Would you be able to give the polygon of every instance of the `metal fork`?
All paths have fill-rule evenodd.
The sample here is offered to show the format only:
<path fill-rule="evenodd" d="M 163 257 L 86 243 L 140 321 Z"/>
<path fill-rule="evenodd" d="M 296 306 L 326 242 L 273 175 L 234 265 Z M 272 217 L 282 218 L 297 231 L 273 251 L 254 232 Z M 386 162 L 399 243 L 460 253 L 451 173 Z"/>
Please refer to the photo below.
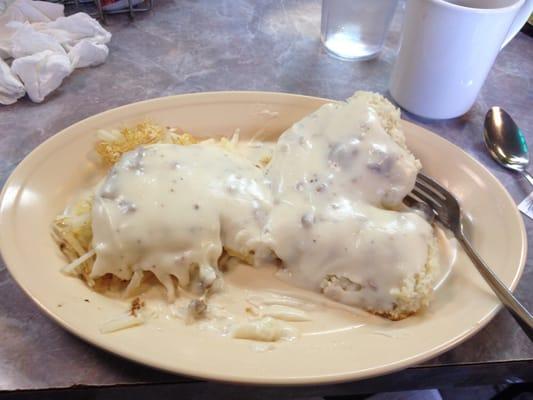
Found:
<path fill-rule="evenodd" d="M 473 248 L 464 233 L 463 229 L 461 208 L 455 197 L 445 188 L 433 179 L 419 172 L 416 180 L 415 187 L 410 195 L 406 196 L 405 203 L 412 208 L 418 208 L 431 216 L 432 213 L 437 221 L 453 233 L 479 272 L 525 332 L 533 342 L 533 319 L 531 315 L 481 258 Z"/>

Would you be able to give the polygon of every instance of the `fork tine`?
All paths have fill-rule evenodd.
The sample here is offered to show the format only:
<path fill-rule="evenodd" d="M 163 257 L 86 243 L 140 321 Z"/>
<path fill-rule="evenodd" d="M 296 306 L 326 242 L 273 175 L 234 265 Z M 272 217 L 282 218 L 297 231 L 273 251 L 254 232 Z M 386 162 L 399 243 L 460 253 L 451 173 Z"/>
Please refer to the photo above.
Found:
<path fill-rule="evenodd" d="M 442 207 L 435 199 L 431 197 L 431 193 L 427 193 L 426 191 L 421 190 L 417 187 L 416 187 L 412 190 L 411 194 L 412 194 L 422 201 L 428 204 L 437 214 Z"/>
<path fill-rule="evenodd" d="M 415 182 L 415 187 L 426 192 L 436 199 L 440 201 L 446 201 L 446 197 L 437 189 L 436 189 L 432 186 L 421 181 L 417 179 Z"/>
<path fill-rule="evenodd" d="M 405 196 L 403 200 L 403 203 L 409 207 L 413 207 L 414 206 L 420 202 L 420 200 L 416 198 L 409 194 Z"/>
<path fill-rule="evenodd" d="M 417 189 L 423 192 L 429 196 L 440 202 L 442 202 L 446 200 L 446 198 L 442 195 L 440 191 L 434 188 L 431 184 L 427 184 L 423 182 L 422 182 L 417 179 L 415 182 L 415 187 L 412 189 Z"/>
<path fill-rule="evenodd" d="M 426 184 L 419 181 L 415 181 L 415 187 L 412 189 L 418 189 L 425 192 L 426 193 L 436 199 L 440 201 L 445 201 L 446 199 L 441 193 L 436 190 L 435 190 L 430 186 Z"/>
<path fill-rule="evenodd" d="M 431 223 L 435 220 L 436 215 L 432 207 L 426 203 L 415 197 L 411 194 L 409 194 L 404 197 L 403 202 L 406 205 L 411 209 L 421 211 L 423 212 L 427 221 Z"/>
<path fill-rule="evenodd" d="M 424 184 L 435 191 L 439 194 L 445 199 L 449 197 L 449 191 L 435 180 L 424 174 L 420 172 L 419 172 L 416 179 L 415 184 L 419 183 L 418 184 L 422 183 Z"/>

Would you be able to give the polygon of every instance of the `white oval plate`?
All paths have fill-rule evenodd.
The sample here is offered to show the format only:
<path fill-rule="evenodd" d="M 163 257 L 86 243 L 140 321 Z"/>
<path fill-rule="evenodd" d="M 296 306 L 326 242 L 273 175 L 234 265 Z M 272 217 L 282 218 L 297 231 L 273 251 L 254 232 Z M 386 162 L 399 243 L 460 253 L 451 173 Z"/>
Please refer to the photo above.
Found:
<path fill-rule="evenodd" d="M 124 304 L 93 292 L 78 279 L 65 277 L 59 272 L 65 261 L 50 236 L 49 224 L 75 194 L 92 183 L 98 172 L 89 155 L 95 141 L 95 131 L 100 128 L 118 127 L 149 119 L 162 124 L 180 127 L 193 134 L 203 136 L 230 135 L 239 127 L 242 137 L 249 137 L 259 132 L 276 137 L 294 122 L 329 100 L 279 93 L 245 92 L 217 92 L 166 97 L 123 106 L 86 119 L 67 128 L 43 143 L 22 161 L 5 184 L 0 201 L 0 248 L 6 264 L 15 280 L 46 313 L 66 329 L 94 345 L 135 361 L 169 371 L 210 379 L 235 382 L 265 384 L 317 384 L 359 379 L 386 373 L 418 363 L 449 349 L 475 333 L 493 317 L 499 306 L 497 299 L 461 251 L 452 273 L 439 289 L 429 311 L 399 322 L 381 321 L 379 331 L 352 329 L 323 330 L 278 346 L 274 351 L 254 352 L 249 342 L 187 328 L 179 321 L 162 320 L 111 334 L 100 334 L 98 327 L 102 322 L 124 310 Z M 457 147 L 421 127 L 405 122 L 404 128 L 409 147 L 423 163 L 425 172 L 439 180 L 456 194 L 471 219 L 471 236 L 474 246 L 505 284 L 514 289 L 523 270 L 527 246 L 524 225 L 513 201 L 502 185 L 480 164 Z"/>

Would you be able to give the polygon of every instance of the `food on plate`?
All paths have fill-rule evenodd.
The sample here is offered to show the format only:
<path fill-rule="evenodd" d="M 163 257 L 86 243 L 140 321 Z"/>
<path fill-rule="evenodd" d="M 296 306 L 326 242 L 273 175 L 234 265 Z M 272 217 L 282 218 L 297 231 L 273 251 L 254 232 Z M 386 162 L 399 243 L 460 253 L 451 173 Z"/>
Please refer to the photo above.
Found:
<path fill-rule="evenodd" d="M 257 319 L 239 324 L 235 326 L 231 333 L 233 338 L 254 340 L 266 342 L 274 342 L 281 339 L 290 340 L 294 339 L 298 334 L 296 330 L 291 326 L 271 317 L 266 317 Z"/>
<path fill-rule="evenodd" d="M 261 169 L 242 156 L 212 144 L 200 143 L 188 146 L 157 144 L 139 148 L 125 154 L 115 165 L 95 194 L 92 207 L 93 237 L 92 243 L 96 256 L 90 275 L 93 280 L 109 274 L 135 285 L 142 278 L 132 278 L 147 272 L 152 272 L 165 287 L 171 301 L 175 298 L 175 287 L 189 288 L 200 294 L 207 290 L 221 285 L 218 263 L 224 247 L 233 254 L 246 256 L 262 251 L 261 231 L 270 209 L 271 200 L 267 186 L 262 183 L 264 177 Z"/>
<path fill-rule="evenodd" d="M 276 255 L 281 259 L 290 282 L 317 291 L 339 302 L 359 307 L 394 320 L 405 318 L 427 304 L 432 289 L 433 277 L 437 267 L 436 246 L 432 226 L 414 212 L 398 211 L 403 199 L 413 187 L 421 163 L 408 151 L 400 125 L 399 111 L 380 95 L 363 92 L 358 92 L 345 103 L 327 104 L 294 125 L 280 136 L 275 147 L 272 160 L 267 167 L 266 175 L 271 183 L 274 204 L 266 230 L 265 238 Z"/>
<path fill-rule="evenodd" d="M 327 104 L 295 124 L 281 135 L 277 143 L 241 142 L 236 134 L 232 139 L 205 140 L 148 122 L 126 129 L 99 132 L 98 154 L 110 168 L 106 177 L 89 193 L 85 194 L 53 222 L 53 236 L 71 263 L 64 268 L 65 272 L 82 277 L 89 285 L 98 289 L 114 282 L 121 287 L 125 296 L 134 296 L 143 282 L 155 278 L 163 285 L 171 302 L 184 290 L 193 297 L 186 310 L 193 320 L 206 318 L 210 296 L 222 289 L 227 260 L 235 258 L 260 268 L 262 264 L 277 264 L 281 278 L 297 286 L 322 293 L 330 299 L 396 320 L 409 316 L 428 304 L 437 267 L 437 249 L 433 227 L 419 215 L 404 208 L 401 201 L 413 187 L 420 164 L 407 148 L 400 126 L 399 111 L 379 94 L 359 92 L 345 102 Z M 271 341 L 294 336 L 286 321 L 307 321 L 307 314 L 275 305 L 264 311 L 260 317 L 237 325 L 232 332 L 233 337 Z M 130 314 L 106 328 L 111 331 L 126 324 L 138 324 L 141 318 Z"/>

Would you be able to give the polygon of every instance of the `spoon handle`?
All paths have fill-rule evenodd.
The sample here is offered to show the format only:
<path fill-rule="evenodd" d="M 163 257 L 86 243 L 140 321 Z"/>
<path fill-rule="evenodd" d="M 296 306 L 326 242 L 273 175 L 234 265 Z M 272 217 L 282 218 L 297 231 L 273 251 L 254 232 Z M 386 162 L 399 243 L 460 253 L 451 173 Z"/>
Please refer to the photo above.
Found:
<path fill-rule="evenodd" d="M 533 186 L 533 177 L 528 171 L 524 170 L 522 171 L 520 171 L 524 178 Z"/>
<path fill-rule="evenodd" d="M 477 269 L 503 304 L 508 310 L 527 335 L 532 342 L 533 340 L 533 317 L 515 297 L 513 294 L 485 263 L 471 246 L 469 242 L 463 234 L 461 234 L 456 236 Z"/>

